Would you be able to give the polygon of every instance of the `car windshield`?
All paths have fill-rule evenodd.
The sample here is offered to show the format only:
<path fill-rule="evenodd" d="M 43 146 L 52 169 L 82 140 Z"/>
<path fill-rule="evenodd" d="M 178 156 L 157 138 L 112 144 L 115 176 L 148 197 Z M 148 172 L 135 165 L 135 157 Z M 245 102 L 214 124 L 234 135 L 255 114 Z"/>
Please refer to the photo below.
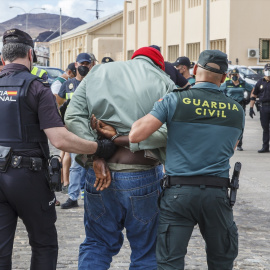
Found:
<path fill-rule="evenodd" d="M 248 68 L 242 67 L 240 69 L 239 67 L 239 72 L 244 75 L 247 76 L 251 76 L 258 73 L 256 73 L 256 72 Z"/>
<path fill-rule="evenodd" d="M 48 73 L 49 77 L 54 78 L 60 77 L 63 73 L 61 70 L 57 69 L 46 69 L 47 73 Z"/>
<path fill-rule="evenodd" d="M 264 75 L 264 69 L 258 69 L 254 68 L 253 71 L 254 69 L 257 73 L 257 74 L 265 76 Z"/>

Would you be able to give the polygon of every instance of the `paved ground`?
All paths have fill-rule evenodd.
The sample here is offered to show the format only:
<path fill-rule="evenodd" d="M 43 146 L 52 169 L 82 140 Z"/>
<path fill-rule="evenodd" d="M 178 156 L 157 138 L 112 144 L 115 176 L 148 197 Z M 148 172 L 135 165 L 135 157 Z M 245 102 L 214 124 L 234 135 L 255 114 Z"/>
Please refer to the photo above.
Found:
<path fill-rule="evenodd" d="M 270 270 L 270 237 L 269 230 L 270 218 L 269 214 L 270 208 L 269 198 L 270 186 L 270 153 L 262 154 L 258 154 L 257 150 L 261 148 L 262 132 L 257 114 L 254 120 L 247 117 L 246 128 L 244 136 L 243 152 L 237 152 L 231 161 L 232 167 L 235 161 L 240 161 L 243 165 L 240 182 L 240 189 L 238 193 L 237 202 L 234 208 L 235 218 L 239 231 L 239 255 L 235 263 L 234 269 L 249 270 Z M 66 210 L 57 209 L 58 217 L 57 226 L 59 237 L 59 252 L 58 269 L 64 269 L 73 270 L 77 269 L 78 247 L 84 238 L 83 215 L 83 202 L 79 200 L 80 207 L 76 209 Z M 23 224 L 19 221 L 14 245 L 13 264 L 13 269 L 29 269 L 30 253 L 27 236 Z M 194 269 L 201 270 L 207 269 L 205 258 L 204 243 L 197 228 L 195 228 L 188 248 L 188 252 L 186 258 L 186 270 Z M 128 242 L 125 240 L 122 250 L 114 259 L 110 269 L 114 270 L 119 269 L 124 270 L 128 269 L 129 263 L 130 250 Z M 57 192 L 57 197 L 62 203 L 66 200 L 67 196 Z"/>

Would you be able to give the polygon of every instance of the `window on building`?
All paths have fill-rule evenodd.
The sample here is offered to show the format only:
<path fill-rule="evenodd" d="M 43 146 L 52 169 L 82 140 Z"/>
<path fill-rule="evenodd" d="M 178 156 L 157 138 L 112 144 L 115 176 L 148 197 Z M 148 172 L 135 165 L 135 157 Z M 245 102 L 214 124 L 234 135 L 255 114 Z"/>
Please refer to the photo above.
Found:
<path fill-rule="evenodd" d="M 127 53 L 127 59 L 130 60 L 131 60 L 131 58 L 134 52 L 134 50 L 128 50 Z"/>
<path fill-rule="evenodd" d="M 193 8 L 201 5 L 201 0 L 188 0 L 188 8 Z"/>
<path fill-rule="evenodd" d="M 129 11 L 128 16 L 128 24 L 131 25 L 129 24 L 134 24 L 134 11 Z"/>
<path fill-rule="evenodd" d="M 260 61 L 270 61 L 270 39 L 260 39 Z"/>
<path fill-rule="evenodd" d="M 147 7 L 145 6 L 143 7 L 141 7 L 140 10 L 140 21 L 144 21 L 147 20 Z"/>
<path fill-rule="evenodd" d="M 157 17 L 161 16 L 161 7 L 162 9 L 161 1 L 157 2 L 156 1 L 153 5 L 153 17 Z"/>
<path fill-rule="evenodd" d="M 214 40 L 210 41 L 210 49 L 213 50 L 219 50 L 225 53 L 226 53 L 226 39 L 220 39 L 218 40 Z"/>
<path fill-rule="evenodd" d="M 168 61 L 170 62 L 174 62 L 179 56 L 179 45 L 171 45 L 173 46 L 168 46 Z"/>
<path fill-rule="evenodd" d="M 169 13 L 171 13 L 178 12 L 180 9 L 180 0 L 170 0 L 169 5 Z"/>
<path fill-rule="evenodd" d="M 198 61 L 199 56 L 200 52 L 200 44 L 199 42 L 197 43 L 193 43 L 187 44 L 187 56 L 190 60 L 191 61 Z"/>
<path fill-rule="evenodd" d="M 211 2 L 216 2 L 218 0 L 211 0 Z"/>

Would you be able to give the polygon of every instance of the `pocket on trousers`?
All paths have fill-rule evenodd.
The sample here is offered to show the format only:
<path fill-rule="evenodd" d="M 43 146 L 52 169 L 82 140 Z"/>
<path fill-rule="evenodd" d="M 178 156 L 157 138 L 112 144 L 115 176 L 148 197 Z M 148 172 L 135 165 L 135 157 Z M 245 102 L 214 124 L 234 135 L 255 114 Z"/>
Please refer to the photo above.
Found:
<path fill-rule="evenodd" d="M 238 253 L 238 229 L 234 221 L 233 223 L 228 229 L 228 245 L 227 252 L 228 256 L 232 259 L 235 259 L 237 257 Z"/>
<path fill-rule="evenodd" d="M 169 255 L 169 224 L 160 224 L 158 225 L 157 242 L 156 253 L 158 263 L 159 262 L 165 261 L 168 259 Z"/>
<path fill-rule="evenodd" d="M 132 196 L 130 197 L 132 206 L 133 216 L 138 220 L 145 224 L 149 223 L 158 213 L 158 205 L 157 200 L 158 202 L 159 191 L 157 190 L 149 194 L 142 196 Z"/>
<path fill-rule="evenodd" d="M 102 195 L 100 194 L 89 193 L 89 192 L 86 187 L 85 192 L 85 206 L 87 213 L 92 219 L 96 221 L 106 213 L 106 210 L 102 199 Z"/>

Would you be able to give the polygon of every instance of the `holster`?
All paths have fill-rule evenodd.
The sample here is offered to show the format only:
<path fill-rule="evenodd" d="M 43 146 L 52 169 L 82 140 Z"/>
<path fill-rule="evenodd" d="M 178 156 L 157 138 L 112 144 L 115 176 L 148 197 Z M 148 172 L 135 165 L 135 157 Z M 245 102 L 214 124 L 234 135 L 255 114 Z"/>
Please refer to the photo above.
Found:
<path fill-rule="evenodd" d="M 12 151 L 11 147 L 8 147 L 0 146 L 0 172 L 6 172 L 10 164 L 12 155 Z"/>

